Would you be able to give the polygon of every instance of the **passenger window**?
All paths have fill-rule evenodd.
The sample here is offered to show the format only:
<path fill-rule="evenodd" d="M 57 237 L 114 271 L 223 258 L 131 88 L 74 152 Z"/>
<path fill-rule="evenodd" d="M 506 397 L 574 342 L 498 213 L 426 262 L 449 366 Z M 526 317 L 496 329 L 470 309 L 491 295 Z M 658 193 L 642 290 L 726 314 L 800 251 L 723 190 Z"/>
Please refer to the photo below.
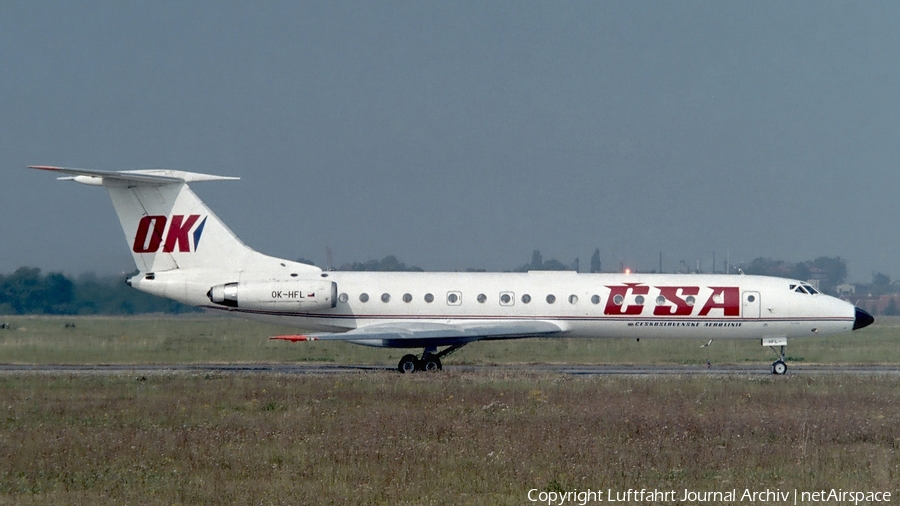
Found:
<path fill-rule="evenodd" d="M 427 293 L 424 297 L 424 299 L 427 303 L 431 303 L 434 301 L 434 297 L 431 293 Z"/>
<path fill-rule="evenodd" d="M 480 303 L 485 303 L 487 298 L 485 294 L 482 293 L 477 296 L 477 301 Z"/>
<path fill-rule="evenodd" d="M 461 304 L 461 293 L 456 291 L 452 291 L 447 293 L 447 301 L 448 305 L 452 305 L 456 306 Z"/>
<path fill-rule="evenodd" d="M 359 300 L 364 303 L 368 301 L 369 299 L 369 297 L 367 293 L 361 293 L 359 296 Z"/>
<path fill-rule="evenodd" d="M 592 295 L 591 299 L 591 303 L 596 305 L 600 303 L 601 299 L 599 295 Z"/>
<path fill-rule="evenodd" d="M 513 292 L 501 292 L 499 300 L 501 306 L 510 306 L 514 305 L 515 297 Z"/>
<path fill-rule="evenodd" d="M 391 296 L 387 293 L 383 293 L 381 297 L 382 302 L 386 303 L 390 301 L 391 300 Z"/>
<path fill-rule="evenodd" d="M 568 300 L 570 304 L 577 304 L 578 300 L 578 296 L 573 294 L 569 296 Z"/>
<path fill-rule="evenodd" d="M 521 297 L 521 301 L 525 304 L 527 304 L 531 302 L 531 296 L 528 294 L 523 294 Z"/>
<path fill-rule="evenodd" d="M 556 299 L 555 295 L 551 294 L 548 294 L 546 298 L 546 302 L 549 304 L 551 304 L 555 303 Z"/>
<path fill-rule="evenodd" d="M 403 295 L 402 300 L 407 303 L 411 302 L 412 301 L 412 297 L 411 294 L 407 293 Z"/>
<path fill-rule="evenodd" d="M 343 303 L 347 303 L 347 302 L 349 298 L 347 293 L 341 293 L 338 298 L 339 302 Z"/>

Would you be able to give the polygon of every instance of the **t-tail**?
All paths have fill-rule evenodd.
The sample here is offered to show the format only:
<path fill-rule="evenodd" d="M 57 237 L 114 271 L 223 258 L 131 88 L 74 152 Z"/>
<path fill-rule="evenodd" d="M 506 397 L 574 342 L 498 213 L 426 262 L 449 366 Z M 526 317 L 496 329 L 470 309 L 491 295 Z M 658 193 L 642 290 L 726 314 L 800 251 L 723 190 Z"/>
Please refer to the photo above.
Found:
<path fill-rule="evenodd" d="M 30 168 L 65 174 L 60 179 L 106 188 L 117 213 L 139 274 L 129 279 L 129 284 L 137 289 L 193 305 L 202 305 L 209 302 L 208 292 L 212 286 L 235 282 L 248 274 L 277 277 L 287 269 L 294 273 L 316 276 L 321 270 L 316 267 L 269 257 L 248 247 L 201 201 L 187 184 L 192 182 L 234 180 L 239 178 L 172 170 L 105 171 L 32 165 Z"/>

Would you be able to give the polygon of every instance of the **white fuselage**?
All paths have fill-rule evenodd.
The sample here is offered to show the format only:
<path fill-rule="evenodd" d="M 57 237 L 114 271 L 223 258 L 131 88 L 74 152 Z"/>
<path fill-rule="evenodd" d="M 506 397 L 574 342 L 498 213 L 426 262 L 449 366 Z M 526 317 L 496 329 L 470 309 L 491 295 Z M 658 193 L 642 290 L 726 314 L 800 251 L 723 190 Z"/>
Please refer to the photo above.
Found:
<path fill-rule="evenodd" d="M 259 299 L 247 307 L 226 307 L 211 303 L 206 293 L 209 287 L 231 279 L 219 277 L 193 280 L 183 294 L 182 302 L 212 309 L 223 309 L 251 317 L 310 330 L 339 332 L 377 324 L 419 322 L 449 323 L 537 320 L 553 322 L 563 329 L 559 337 L 698 338 L 740 338 L 795 337 L 832 334 L 853 329 L 856 308 L 849 303 L 827 295 L 796 289 L 805 283 L 782 278 L 745 275 L 664 274 L 580 274 L 572 272 L 536 271 L 525 273 L 434 273 L 329 271 L 312 278 L 307 275 L 266 277 L 272 288 L 257 290 Z M 336 283 L 335 306 L 308 310 L 284 298 L 290 293 L 303 295 L 304 287 L 324 281 Z M 136 288 L 171 297 L 175 294 L 169 288 L 163 294 L 149 287 L 163 283 L 185 286 L 178 281 L 158 278 L 133 284 Z M 359 344 L 382 346 L 386 343 L 359 340 Z M 253 279 L 247 274 L 239 276 L 242 280 Z"/>

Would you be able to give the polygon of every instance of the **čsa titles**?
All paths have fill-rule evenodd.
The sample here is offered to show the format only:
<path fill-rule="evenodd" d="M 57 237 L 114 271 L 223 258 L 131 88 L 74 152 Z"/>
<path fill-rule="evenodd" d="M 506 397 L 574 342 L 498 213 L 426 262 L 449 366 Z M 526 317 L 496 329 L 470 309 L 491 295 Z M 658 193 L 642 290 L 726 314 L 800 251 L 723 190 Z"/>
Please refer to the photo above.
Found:
<path fill-rule="evenodd" d="M 655 286 L 659 293 L 654 302 L 653 316 L 691 316 L 740 317 L 741 296 L 739 287 L 716 286 L 707 287 L 710 292 L 701 306 L 697 304 L 701 290 L 700 286 Z M 626 283 L 622 285 L 607 285 L 611 292 L 607 299 L 604 314 L 614 316 L 643 315 L 651 287 L 640 283 Z M 699 307 L 699 311 L 695 316 L 694 311 Z"/>

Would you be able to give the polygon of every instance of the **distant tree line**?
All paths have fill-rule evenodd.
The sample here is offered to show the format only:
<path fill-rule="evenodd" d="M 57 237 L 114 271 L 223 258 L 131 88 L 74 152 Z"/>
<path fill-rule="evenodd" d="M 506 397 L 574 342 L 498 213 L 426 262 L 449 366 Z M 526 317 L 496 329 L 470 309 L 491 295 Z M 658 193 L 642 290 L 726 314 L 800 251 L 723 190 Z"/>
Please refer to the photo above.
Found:
<path fill-rule="evenodd" d="M 404 263 L 400 261 L 393 255 L 389 255 L 379 260 L 370 260 L 366 262 L 355 262 L 342 265 L 338 270 L 347 271 L 377 271 L 400 272 L 424 272 L 424 269 L 416 266 L 408 266 Z"/>
<path fill-rule="evenodd" d="M 417 266 L 408 266 L 393 255 L 389 255 L 379 260 L 371 260 L 364 262 L 345 263 L 339 267 L 337 271 L 371 271 L 394 272 L 424 272 L 424 269 Z M 563 271 L 578 270 L 578 258 L 574 260 L 573 264 L 567 265 L 555 259 L 544 260 L 539 250 L 533 250 L 531 262 L 513 268 L 508 272 L 526 272 L 532 270 L 558 270 Z M 596 259 L 592 259 L 592 272 L 599 272 L 599 248 L 595 253 Z M 465 272 L 485 272 L 485 269 L 475 268 L 467 268 Z M 305 264 L 316 265 L 311 261 L 300 257 L 297 261 Z"/>
<path fill-rule="evenodd" d="M 871 283 L 865 284 L 856 284 L 856 291 L 857 295 L 875 296 L 875 297 L 890 294 L 895 294 L 900 292 L 900 283 L 891 280 L 889 276 L 880 272 L 873 272 Z M 898 314 L 894 312 L 882 314 Z M 896 311 L 897 307 L 891 310 Z"/>
<path fill-rule="evenodd" d="M 126 276 L 99 277 L 91 273 L 84 274 L 73 280 L 59 272 L 52 272 L 44 275 L 39 268 L 21 267 L 11 274 L 5 275 L 0 274 L 0 314 L 103 315 L 122 315 L 156 313 L 179 313 L 200 311 L 192 307 L 135 290 L 125 284 Z"/>
<path fill-rule="evenodd" d="M 542 271 L 563 271 L 578 270 L 578 258 L 574 261 L 573 265 L 566 265 L 556 259 L 544 260 L 539 250 L 534 250 L 532 256 L 531 262 L 525 264 L 513 269 L 513 272 Z"/>
<path fill-rule="evenodd" d="M 840 257 L 826 257 L 822 256 L 810 261 L 790 262 L 765 258 L 758 258 L 752 261 L 743 271 L 747 274 L 765 275 L 802 280 L 818 280 L 820 290 L 829 293 L 834 293 L 837 286 L 845 282 L 847 274 L 847 261 Z"/>

